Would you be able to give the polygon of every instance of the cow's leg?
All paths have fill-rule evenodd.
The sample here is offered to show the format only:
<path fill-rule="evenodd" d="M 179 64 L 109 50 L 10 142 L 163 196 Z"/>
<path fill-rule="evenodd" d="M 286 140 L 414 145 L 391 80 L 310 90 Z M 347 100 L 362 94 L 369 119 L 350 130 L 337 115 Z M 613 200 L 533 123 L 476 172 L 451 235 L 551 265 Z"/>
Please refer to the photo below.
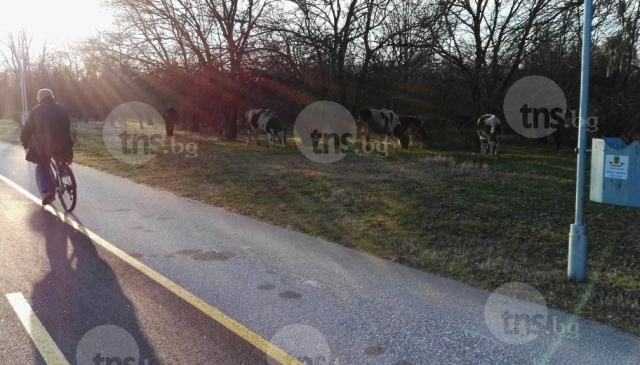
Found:
<path fill-rule="evenodd" d="M 281 146 L 282 144 L 281 132 L 278 132 L 272 131 L 273 137 L 273 141 L 275 146 L 275 138 L 277 137 L 280 142 Z"/>
<path fill-rule="evenodd" d="M 416 134 L 415 135 L 416 139 L 420 144 L 420 148 L 425 148 L 426 143 L 426 139 L 419 133 L 418 133 Z"/>
<path fill-rule="evenodd" d="M 274 138 L 272 134 L 271 133 L 267 133 L 267 137 L 269 142 L 269 147 L 272 148 L 273 146 L 273 142 Z"/>
<path fill-rule="evenodd" d="M 250 144 L 251 136 L 251 129 L 249 129 L 251 128 L 247 129 L 247 137 L 248 135 L 247 146 L 251 145 Z"/>
<path fill-rule="evenodd" d="M 384 140 L 385 145 L 389 145 L 388 144 L 389 139 L 392 143 L 395 150 L 396 149 L 396 145 L 394 141 L 393 137 L 389 138 L 389 135 L 385 135 L 385 142 Z"/>
<path fill-rule="evenodd" d="M 256 141 L 256 145 L 259 146 L 260 146 L 260 134 L 257 129 L 253 129 L 251 130 L 253 133 L 253 137 L 255 137 Z"/>
<path fill-rule="evenodd" d="M 394 140 L 393 136 L 390 138 L 389 138 L 391 141 L 393 145 L 395 151 L 396 147 L 396 144 Z M 396 138 L 397 140 L 397 137 Z"/>
<path fill-rule="evenodd" d="M 278 137 L 281 143 L 281 147 L 284 148 L 286 145 L 286 135 L 284 131 L 282 131 L 278 133 Z"/>

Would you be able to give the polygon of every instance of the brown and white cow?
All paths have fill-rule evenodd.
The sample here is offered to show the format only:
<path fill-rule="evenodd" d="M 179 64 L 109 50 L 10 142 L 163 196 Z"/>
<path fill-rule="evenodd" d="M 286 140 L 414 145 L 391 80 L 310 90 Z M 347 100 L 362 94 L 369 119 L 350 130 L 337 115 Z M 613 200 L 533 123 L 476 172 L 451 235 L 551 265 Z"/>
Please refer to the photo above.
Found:
<path fill-rule="evenodd" d="M 248 126 L 247 128 L 248 138 L 247 145 L 250 144 L 252 133 L 255 137 L 257 145 L 259 145 L 259 141 L 258 134 L 266 134 L 268 139 L 270 148 L 275 144 L 274 140 L 277 135 L 281 143 L 281 147 L 286 147 L 286 130 L 283 128 L 278 120 L 276 111 L 265 109 L 253 109 L 245 112 L 245 121 Z"/>
<path fill-rule="evenodd" d="M 400 143 L 403 149 L 408 149 L 409 139 L 405 133 L 401 125 L 398 116 L 393 111 L 386 109 L 382 109 L 380 110 L 367 108 L 360 112 L 360 121 L 362 124 L 362 135 L 367 136 L 371 133 L 379 134 L 385 136 L 385 143 L 390 136 L 395 150 L 396 145 L 393 139 L 395 137 Z"/>
<path fill-rule="evenodd" d="M 485 114 L 478 119 L 477 126 L 477 132 L 481 143 L 480 154 L 483 155 L 487 154 L 490 155 L 497 155 L 498 145 L 500 141 L 500 135 L 502 131 L 501 121 L 493 114 Z"/>

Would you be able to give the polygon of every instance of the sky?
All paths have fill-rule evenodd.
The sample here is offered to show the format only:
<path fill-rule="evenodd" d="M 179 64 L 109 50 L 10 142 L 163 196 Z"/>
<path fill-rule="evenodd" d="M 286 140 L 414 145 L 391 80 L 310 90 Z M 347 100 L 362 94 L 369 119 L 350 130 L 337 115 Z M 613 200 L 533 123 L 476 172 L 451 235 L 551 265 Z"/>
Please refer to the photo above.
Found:
<path fill-rule="evenodd" d="M 100 0 L 0 0 L 0 36 L 4 39 L 7 32 L 17 33 L 24 26 L 33 37 L 32 46 L 34 50 L 38 50 L 46 43 L 49 47 L 58 48 L 78 39 L 92 35 L 98 30 L 105 30 L 110 28 L 112 19 L 107 9 L 100 6 Z"/>

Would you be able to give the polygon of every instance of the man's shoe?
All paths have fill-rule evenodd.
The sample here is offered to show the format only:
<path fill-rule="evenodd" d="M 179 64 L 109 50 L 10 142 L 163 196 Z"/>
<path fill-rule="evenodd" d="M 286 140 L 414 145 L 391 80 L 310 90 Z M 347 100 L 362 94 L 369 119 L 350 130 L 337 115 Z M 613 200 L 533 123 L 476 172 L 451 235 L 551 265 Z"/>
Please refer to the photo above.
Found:
<path fill-rule="evenodd" d="M 42 205 L 45 206 L 49 204 L 55 200 L 55 192 L 54 190 L 50 190 L 45 193 L 43 198 L 42 201 Z"/>

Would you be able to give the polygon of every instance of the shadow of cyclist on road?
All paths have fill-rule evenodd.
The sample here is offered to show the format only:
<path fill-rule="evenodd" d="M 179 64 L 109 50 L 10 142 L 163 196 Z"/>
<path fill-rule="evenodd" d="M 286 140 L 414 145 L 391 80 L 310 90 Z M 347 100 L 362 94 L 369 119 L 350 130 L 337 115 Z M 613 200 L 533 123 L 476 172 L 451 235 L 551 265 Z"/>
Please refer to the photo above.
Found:
<path fill-rule="evenodd" d="M 34 286 L 31 298 L 34 311 L 64 355 L 72 364 L 76 362 L 76 351 L 81 340 L 86 333 L 98 326 L 109 325 L 121 327 L 131 335 L 137 344 L 142 365 L 146 359 L 149 365 L 157 363 L 154 350 L 149 344 L 145 335 L 139 327 L 134 308 L 129 299 L 124 295 L 114 271 L 98 254 L 95 244 L 87 237 L 44 210 L 38 210 L 31 215 L 30 222 L 32 228 L 43 233 L 45 240 L 45 247 L 50 266 L 50 272 Z"/>

